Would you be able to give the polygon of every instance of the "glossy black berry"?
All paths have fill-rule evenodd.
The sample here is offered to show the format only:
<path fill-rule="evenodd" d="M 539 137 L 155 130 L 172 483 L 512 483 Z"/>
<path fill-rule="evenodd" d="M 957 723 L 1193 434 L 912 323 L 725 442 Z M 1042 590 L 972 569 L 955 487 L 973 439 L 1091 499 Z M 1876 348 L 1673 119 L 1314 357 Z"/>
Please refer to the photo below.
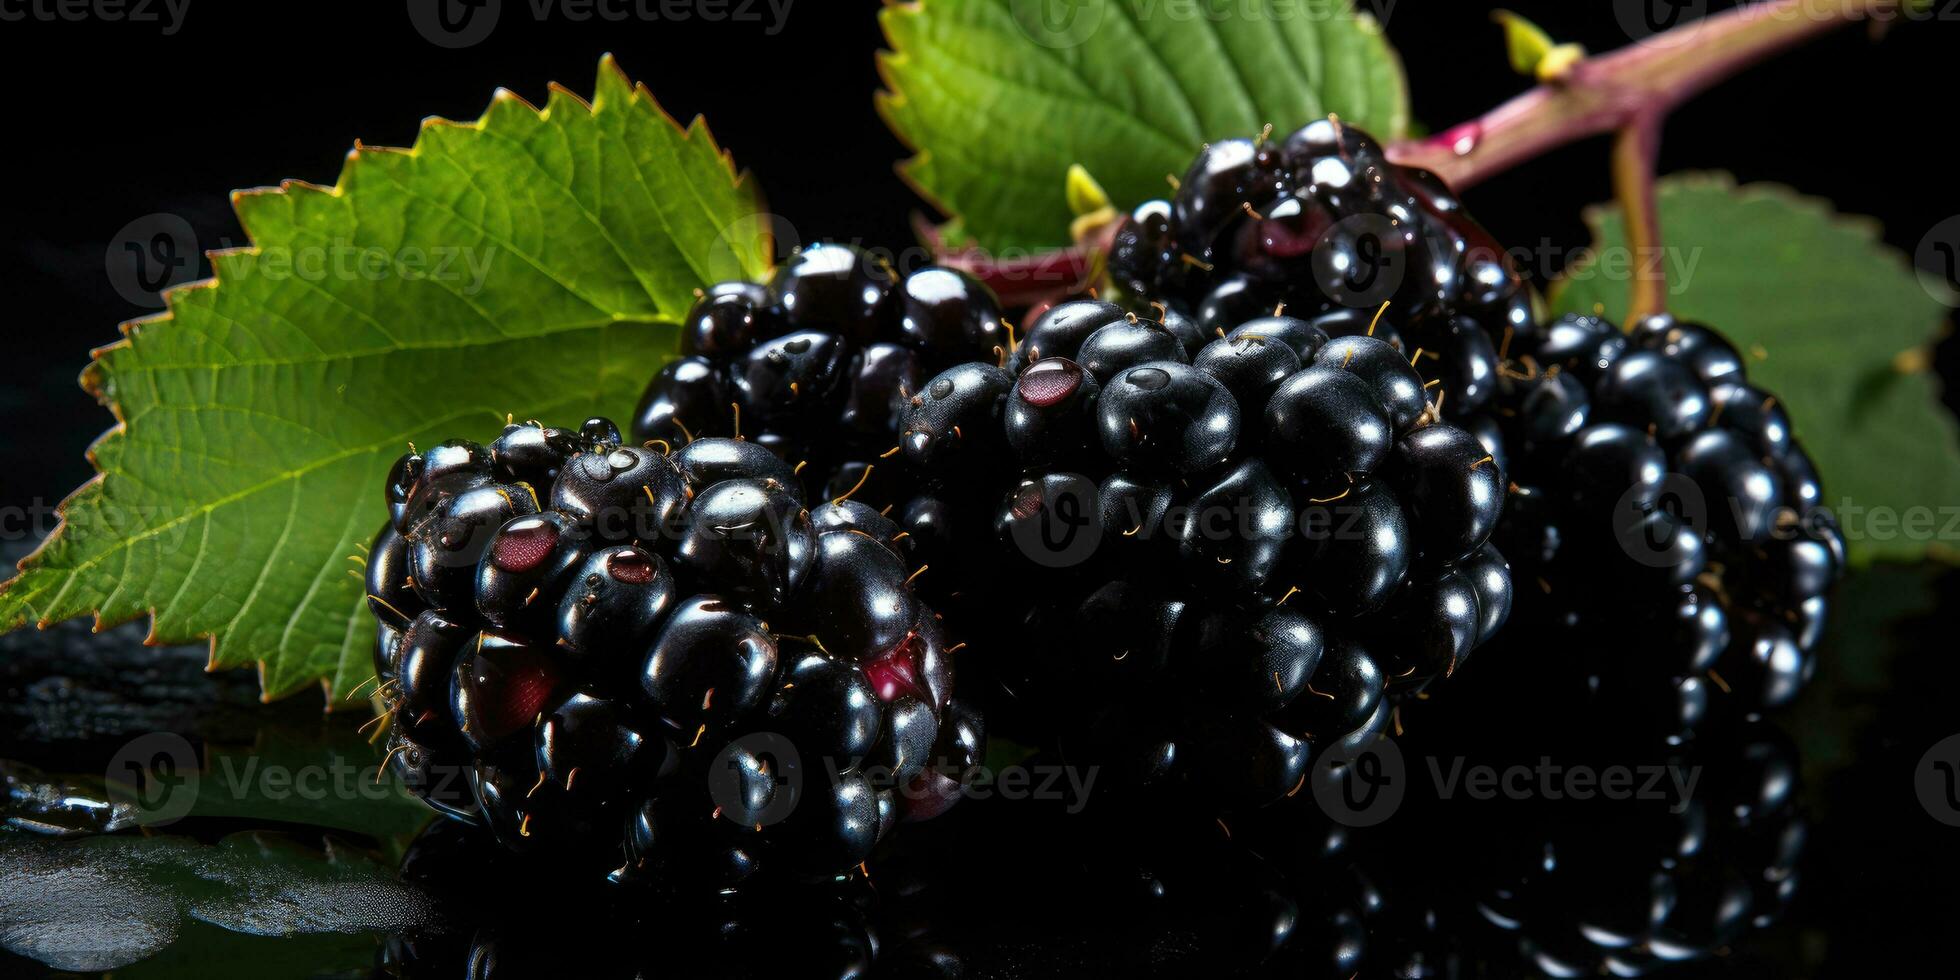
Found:
<path fill-rule="evenodd" d="M 1227 139 L 1208 144 L 1180 180 L 1173 204 L 1173 216 L 1184 246 L 1200 256 L 1208 252 L 1212 242 L 1227 225 L 1245 216 L 1245 207 L 1266 204 L 1276 193 L 1277 168 L 1264 162 L 1254 141 L 1247 139 Z"/>
<path fill-rule="evenodd" d="M 1095 407 L 1101 387 L 1096 378 L 1069 358 L 1053 357 L 1038 361 L 1020 374 L 1003 411 L 1005 440 L 1024 466 L 1041 466 L 1066 460 L 1088 449 L 1094 439 Z"/>
<path fill-rule="evenodd" d="M 696 494 L 687 510 L 684 528 L 672 554 L 679 569 L 710 591 L 770 607 L 782 606 L 801 586 L 815 560 L 816 538 L 807 509 L 784 487 L 760 481 L 729 480 L 717 483 Z"/>
<path fill-rule="evenodd" d="M 385 525 L 374 540 L 366 556 L 365 585 L 368 606 L 377 619 L 397 630 L 406 629 L 409 623 L 425 606 L 415 591 L 409 564 L 409 549 L 406 541 L 390 523 Z"/>
<path fill-rule="evenodd" d="M 1481 547 L 1494 528 L 1502 509 L 1507 485 L 1492 456 L 1468 432 L 1448 426 L 1431 426 L 1414 431 L 1396 443 L 1393 478 L 1399 495 L 1410 514 L 1417 560 L 1428 562 L 1454 562 L 1466 557 Z"/>
<path fill-rule="evenodd" d="M 1241 328 L 1225 338 L 1219 338 L 1199 352 L 1192 365 L 1216 379 L 1231 393 L 1243 412 L 1257 417 L 1263 413 L 1266 403 L 1282 381 L 1300 369 L 1301 362 L 1294 348 L 1283 341 Z"/>
<path fill-rule="evenodd" d="M 1007 341 L 999 305 L 987 289 L 965 273 L 941 267 L 929 267 L 907 275 L 897 292 L 899 331 L 905 343 L 921 351 L 936 368 L 967 360 L 993 360 L 997 348 L 1004 351 Z"/>
<path fill-rule="evenodd" d="M 1148 362 L 1165 361 L 1184 362 L 1187 358 L 1182 340 L 1162 324 L 1131 315 L 1103 326 L 1085 338 L 1074 357 L 1079 364 L 1101 382 L 1106 382 L 1119 371 Z"/>
<path fill-rule="evenodd" d="M 758 340 L 776 335 L 782 329 L 768 289 L 759 284 L 745 281 L 727 281 L 710 286 L 699 298 L 683 320 L 680 340 L 682 353 L 710 358 L 724 358 L 742 353 Z"/>
<path fill-rule="evenodd" d="M 816 625 L 816 635 L 828 651 L 858 660 L 872 659 L 904 641 L 917 621 L 917 608 L 906 585 L 911 572 L 885 543 L 861 535 L 833 533 L 819 536 L 815 579 L 807 597 L 808 613 Z"/>
<path fill-rule="evenodd" d="M 576 566 L 555 608 L 555 635 L 558 645 L 576 656 L 604 662 L 601 668 L 609 678 L 631 671 L 631 661 L 652 642 L 678 595 L 674 577 L 664 559 L 635 545 L 613 545 L 593 552 Z"/>
<path fill-rule="evenodd" d="M 758 709 L 772 692 L 779 659 L 777 644 L 766 623 L 736 604 L 713 595 L 699 595 L 680 601 L 670 614 L 646 657 L 641 674 L 642 689 L 661 717 L 684 741 L 697 735 L 697 728 L 720 728 Z"/>
<path fill-rule="evenodd" d="M 1375 648 L 1385 656 L 1382 666 L 1391 687 L 1420 687 L 1436 677 L 1451 675 L 1476 646 L 1482 619 L 1475 587 L 1467 577 L 1457 570 L 1446 570 L 1432 577 L 1419 577 L 1399 593 L 1383 613 Z"/>
<path fill-rule="evenodd" d="M 698 440 L 678 449 L 672 458 L 684 477 L 686 486 L 696 494 L 718 483 L 731 480 L 749 480 L 779 485 L 792 494 L 800 494 L 795 466 L 756 442 L 727 439 Z"/>
<path fill-rule="evenodd" d="M 1387 679 L 1376 659 L 1354 638 L 1336 634 L 1327 640 L 1309 690 L 1293 699 L 1282 714 L 1288 728 L 1315 740 L 1331 740 L 1361 727 L 1374 714 L 1384 698 Z"/>
<path fill-rule="evenodd" d="M 1627 339 L 1614 325 L 1598 317 L 1570 314 L 1555 321 L 1546 329 L 1544 339 L 1533 356 L 1538 366 L 1546 369 L 1557 367 L 1578 377 L 1583 383 L 1590 385 L 1604 374 L 1628 347 Z"/>
<path fill-rule="evenodd" d="M 579 434 L 530 422 L 509 424 L 487 450 L 493 473 L 499 481 L 510 483 L 525 483 L 536 489 L 549 487 L 568 458 L 580 450 L 584 441 Z"/>
<path fill-rule="evenodd" d="M 648 385 L 635 412 L 632 435 L 637 442 L 664 441 L 671 447 L 681 446 L 693 438 L 725 433 L 730 419 L 731 395 L 727 376 L 716 364 L 703 357 L 681 357 L 666 364 Z"/>
<path fill-rule="evenodd" d="M 850 349 L 842 335 L 819 330 L 798 330 L 757 345 L 735 369 L 733 391 L 745 414 L 753 422 L 778 421 L 791 414 L 835 407 L 847 392 L 852 373 Z"/>
<path fill-rule="evenodd" d="M 1245 595 L 1262 588 L 1273 574 L 1284 548 L 1296 533 L 1292 496 L 1262 461 L 1254 457 L 1238 465 L 1186 503 L 1178 536 L 1181 559 L 1188 577 L 1226 595 Z"/>
<path fill-rule="evenodd" d="M 416 594 L 429 606 L 454 610 L 473 609 L 477 564 L 488 549 L 497 532 L 509 519 L 538 511 L 537 502 L 528 488 L 516 485 L 501 485 L 485 481 L 453 493 L 447 489 L 436 490 L 427 498 L 431 509 L 404 535 L 409 542 L 408 563 Z"/>
<path fill-rule="evenodd" d="M 550 508 L 573 515 L 583 521 L 597 540 L 657 542 L 672 535 L 679 516 L 686 505 L 686 491 L 676 459 L 654 449 L 636 447 L 598 448 L 572 457 L 551 492 Z"/>
<path fill-rule="evenodd" d="M 1380 608 L 1403 580 L 1413 560 L 1415 551 L 1410 522 L 1396 494 L 1372 480 L 1346 489 L 1331 500 L 1304 502 L 1299 521 L 1301 541 L 1289 551 L 1294 563 L 1286 570 L 1285 584 L 1305 589 L 1332 609 L 1349 616 L 1364 616 Z"/>
<path fill-rule="evenodd" d="M 422 740 L 432 742 L 442 739 L 444 727 L 454 726 L 450 708 L 450 688 L 454 667 L 465 648 L 475 643 L 478 635 L 475 630 L 455 621 L 438 611 L 429 610 L 422 613 L 408 626 L 399 642 L 393 671 L 395 687 L 385 695 L 398 722 L 407 731 L 421 733 Z"/>
<path fill-rule="evenodd" d="M 476 569 L 476 611 L 494 625 L 515 628 L 550 623 L 572 575 L 591 546 L 584 527 L 578 520 L 556 510 L 514 518 L 499 529 Z"/>
<path fill-rule="evenodd" d="M 1423 379 L 1405 356 L 1382 340 L 1364 336 L 1348 336 L 1330 340 L 1316 355 L 1313 364 L 1346 371 L 1366 381 L 1388 413 L 1390 422 L 1396 432 L 1408 430 L 1430 405 Z"/>
<path fill-rule="evenodd" d="M 842 425 L 867 438 L 883 441 L 894 440 L 906 402 L 919 387 L 922 377 L 918 354 L 909 348 L 893 344 L 874 344 L 864 349 L 855 366 L 840 416 Z"/>
<path fill-rule="evenodd" d="M 835 331 L 857 344 L 872 342 L 884 321 L 892 315 L 891 294 L 899 279 L 886 259 L 848 245 L 823 243 L 800 250 L 778 268 L 768 287 L 782 311 L 786 331 Z"/>
<path fill-rule="evenodd" d="M 1238 403 L 1220 381 L 1191 366 L 1173 362 L 1158 362 L 1130 368 L 1113 377 L 1103 388 L 1097 406 L 1097 433 L 1104 452 L 1116 461 L 1148 471 L 1197 472 L 1225 462 L 1237 444 L 1241 419 Z"/>
<path fill-rule="evenodd" d="M 450 688 L 450 708 L 464 739 L 481 754 L 530 729 L 554 702 L 563 680 L 563 670 L 546 650 L 487 632 L 465 647 L 455 662 Z"/>
<path fill-rule="evenodd" d="M 562 702 L 538 726 L 535 748 L 537 769 L 545 781 L 568 792 L 600 798 L 638 785 L 657 775 L 666 744 L 657 734 L 650 737 L 631 709 L 622 703 L 591 693 L 578 691 Z"/>
<path fill-rule="evenodd" d="M 1270 457 L 1297 477 L 1323 487 L 1337 487 L 1374 471 L 1387 458 L 1394 434 L 1390 418 L 1370 382 L 1339 367 L 1317 365 L 1299 371 L 1282 383 L 1266 406 L 1265 421 Z"/>
<path fill-rule="evenodd" d="M 953 367 L 931 379 L 909 400 L 901 417 L 900 445 L 909 461 L 928 470 L 944 469 L 980 459 L 1001 440 L 1000 420 L 1003 404 L 1014 382 L 1007 373 L 987 363 L 969 362 Z"/>
<path fill-rule="evenodd" d="M 770 726 L 792 739 L 809 760 L 830 760 L 846 768 L 856 765 L 869 753 L 881 730 L 881 704 L 867 679 L 856 666 L 843 658 L 813 650 L 801 651 L 783 665 L 781 682 L 770 694 L 768 709 Z"/>
<path fill-rule="evenodd" d="M 1594 390 L 1593 413 L 1597 421 L 1642 425 L 1652 429 L 1657 439 L 1672 439 L 1703 427 L 1712 408 L 1706 388 L 1689 367 L 1658 352 L 1641 350 L 1625 353 L 1603 372 Z"/>
<path fill-rule="evenodd" d="M 1645 349 L 1658 351 L 1670 358 L 1685 363 L 1704 384 L 1712 385 L 1743 381 L 1745 370 L 1741 355 L 1728 340 L 1706 326 L 1677 321 L 1668 316 L 1652 317 L 1633 328 L 1633 341 Z"/>
<path fill-rule="evenodd" d="M 1765 540 L 1775 527 L 1777 513 L 1783 498 L 1781 479 L 1776 470 L 1768 464 L 1742 438 L 1726 430 L 1710 430 L 1697 435 L 1682 448 L 1675 459 L 1680 472 L 1698 487 L 1707 524 L 1702 529 L 1720 546 L 1729 548 Z"/>
<path fill-rule="evenodd" d="M 1095 300 L 1072 300 L 1051 307 L 1026 326 L 1026 331 L 1009 359 L 1006 370 L 1017 374 L 1031 364 L 1048 357 L 1075 357 L 1084 341 L 1097 330 L 1106 325 L 1126 319 L 1130 315 L 1116 304 Z"/>

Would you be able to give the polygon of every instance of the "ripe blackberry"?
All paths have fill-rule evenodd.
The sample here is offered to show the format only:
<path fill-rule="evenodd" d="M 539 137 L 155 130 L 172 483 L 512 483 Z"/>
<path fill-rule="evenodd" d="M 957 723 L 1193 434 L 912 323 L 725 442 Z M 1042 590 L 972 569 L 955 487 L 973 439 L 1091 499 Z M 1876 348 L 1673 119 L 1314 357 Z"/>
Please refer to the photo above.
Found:
<path fill-rule="evenodd" d="M 1310 123 L 1279 141 L 1231 139 L 1208 145 L 1181 180 L 1172 199 L 1141 204 L 1115 231 L 1108 262 L 1111 282 L 1133 303 L 1159 303 L 1171 314 L 1194 321 L 1207 339 L 1249 320 L 1280 311 L 1313 323 L 1328 337 L 1368 335 L 1385 341 L 1448 393 L 1439 410 L 1448 420 L 1470 417 L 1489 398 L 1496 382 L 1497 345 L 1507 335 L 1534 341 L 1530 291 L 1493 238 L 1466 215 L 1454 197 L 1432 174 L 1394 165 L 1369 135 L 1332 117 Z"/>
<path fill-rule="evenodd" d="M 953 658 L 936 615 L 909 589 L 912 570 L 895 524 L 848 500 L 825 505 L 814 521 L 794 467 L 755 443 L 703 437 L 674 450 L 624 445 L 611 422 L 595 418 L 576 431 L 513 423 L 489 450 L 455 441 L 398 462 L 387 481 L 401 513 L 378 534 L 369 561 L 369 601 L 377 620 L 376 671 L 392 720 L 389 764 L 411 791 L 447 814 L 482 824 L 509 849 L 613 869 L 616 879 L 679 885 L 690 874 L 724 887 L 771 868 L 792 876 L 835 876 L 860 862 L 901 821 L 935 816 L 960 795 L 962 774 L 979 752 L 978 716 L 953 699 Z M 519 478 L 554 475 L 543 487 Z"/>
<path fill-rule="evenodd" d="M 822 243 L 797 251 L 766 284 L 734 281 L 709 286 L 683 321 L 680 356 L 649 381 L 629 433 L 636 445 L 658 440 L 676 448 L 700 437 L 738 437 L 765 448 L 799 469 L 798 484 L 811 500 L 841 496 L 870 471 L 872 483 L 858 491 L 882 507 L 913 495 L 900 467 L 880 465 L 877 457 L 895 444 L 899 411 L 927 377 L 950 365 L 993 355 L 1006 342 L 999 304 L 984 285 L 959 270 L 928 266 L 903 276 L 879 255 L 842 244 Z"/>
<path fill-rule="evenodd" d="M 1598 317 L 1567 316 L 1548 325 L 1539 344 L 1512 344 L 1489 413 L 1510 451 L 1513 492 L 1499 538 L 1514 561 L 1537 640 L 1578 654 L 1548 665 L 1521 651 L 1522 670 L 1570 670 L 1593 679 L 1594 698 L 1648 706 L 1647 722 L 1673 734 L 1693 728 L 1718 704 L 1746 713 L 1787 704 L 1811 676 L 1832 586 L 1844 568 L 1844 538 L 1822 502 L 1816 475 L 1776 398 L 1748 384 L 1742 359 L 1715 330 L 1665 317 L 1649 318 L 1626 333 Z"/>
<path fill-rule="evenodd" d="M 1189 783 L 1226 808 L 1258 806 L 1298 790 L 1316 750 L 1371 741 L 1386 725 L 1396 702 L 1450 673 L 1507 617 L 1510 595 L 1503 559 L 1486 543 L 1503 502 L 1503 475 L 1474 437 L 1440 420 L 1416 370 L 1386 342 L 1363 335 L 1332 340 L 1311 322 L 1265 312 L 1224 328 L 1192 357 L 1168 326 L 1098 300 L 1058 303 L 1030 322 L 1021 344 L 998 359 L 957 364 L 925 383 L 907 405 L 897 446 L 925 489 L 896 513 L 918 556 L 932 568 L 921 586 L 969 622 L 1001 630 L 992 666 L 1033 737 L 1056 740 L 1071 761 L 1106 766 L 1142 782 Z"/>

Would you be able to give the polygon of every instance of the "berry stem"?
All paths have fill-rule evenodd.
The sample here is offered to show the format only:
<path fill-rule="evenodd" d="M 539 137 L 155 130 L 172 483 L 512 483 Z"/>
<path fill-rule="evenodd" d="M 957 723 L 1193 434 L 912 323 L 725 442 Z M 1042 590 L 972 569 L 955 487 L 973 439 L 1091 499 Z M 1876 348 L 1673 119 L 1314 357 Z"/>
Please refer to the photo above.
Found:
<path fill-rule="evenodd" d="M 1668 288 L 1656 192 L 1655 173 L 1662 117 L 1658 111 L 1639 114 L 1617 132 L 1612 153 L 1612 178 L 1616 196 L 1626 216 L 1627 237 L 1632 263 L 1627 324 L 1666 311 Z"/>
<path fill-rule="evenodd" d="M 1900 0 L 1764 0 L 1676 27 L 1625 48 L 1577 62 L 1563 78 L 1533 88 L 1481 116 L 1426 139 L 1399 142 L 1388 149 L 1396 163 L 1432 170 L 1459 191 L 1566 144 L 1588 137 L 1624 130 L 1643 116 L 1658 121 L 1679 104 L 1761 60 L 1838 27 L 1900 8 Z"/>

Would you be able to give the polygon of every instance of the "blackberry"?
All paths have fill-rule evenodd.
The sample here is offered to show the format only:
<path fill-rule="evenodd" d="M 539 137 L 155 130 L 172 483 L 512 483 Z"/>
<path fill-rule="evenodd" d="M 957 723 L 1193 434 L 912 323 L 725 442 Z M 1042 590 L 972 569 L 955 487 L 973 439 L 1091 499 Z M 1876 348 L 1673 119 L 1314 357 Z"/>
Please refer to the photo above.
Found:
<path fill-rule="evenodd" d="M 842 496 L 871 472 L 870 483 L 857 491 L 882 507 L 912 497 L 916 491 L 899 466 L 877 462 L 896 443 L 899 415 L 908 400 L 922 391 L 922 380 L 951 365 L 990 357 L 1007 342 L 999 303 L 982 283 L 956 270 L 931 265 L 903 275 L 881 256 L 846 244 L 822 243 L 796 251 L 766 283 L 731 281 L 707 287 L 682 322 L 681 357 L 668 363 L 647 385 L 633 419 L 630 442 L 679 448 L 700 437 L 738 438 L 775 454 L 798 473 L 794 483 L 810 502 Z"/>
<path fill-rule="evenodd" d="M 1592 679 L 1589 697 L 1650 708 L 1644 723 L 1680 736 L 1721 705 L 1746 714 L 1789 703 L 1815 670 L 1815 651 L 1833 585 L 1844 568 L 1844 538 L 1823 503 L 1816 475 L 1777 399 L 1749 384 L 1741 357 L 1714 329 L 1661 316 L 1641 321 L 1626 333 L 1599 317 L 1566 316 L 1548 325 L 1539 344 L 1513 344 L 1489 412 L 1510 450 L 1513 492 L 1499 538 L 1515 562 L 1534 633 L 1519 642 L 1579 651 L 1552 664 L 1524 649 L 1520 669 L 1569 671 Z"/>
<path fill-rule="evenodd" d="M 1507 617 L 1510 597 L 1504 561 L 1486 542 L 1502 504 L 1504 479 L 1474 437 L 1440 420 L 1416 370 L 1386 342 L 1363 335 L 1332 340 L 1312 323 L 1267 311 L 1225 328 L 1191 357 L 1169 326 L 1095 299 L 1058 303 L 1031 322 L 1020 345 L 996 359 L 955 365 L 927 382 L 907 406 L 897 445 L 925 490 L 897 512 L 919 559 L 932 568 L 920 587 L 967 622 L 999 630 L 992 678 L 1014 696 L 1004 704 L 1031 737 L 1058 745 L 1071 762 L 1107 766 L 1142 783 L 1189 784 L 1224 809 L 1255 807 L 1297 791 L 1317 750 L 1369 741 L 1385 727 L 1396 703 L 1452 672 Z"/>
<path fill-rule="evenodd" d="M 1278 140 L 1276 157 L 1265 140 L 1225 142 L 1206 149 L 1170 201 L 1141 205 L 1116 231 L 1109 276 L 1128 302 L 1188 313 L 1211 335 L 1258 315 L 1307 340 L 1298 372 L 1272 390 L 1245 353 L 1200 355 L 1240 397 L 1264 401 L 1266 417 L 1286 427 L 1266 434 L 1270 463 L 1309 485 L 1310 500 L 1342 491 L 1346 474 L 1386 453 L 1368 406 L 1355 407 L 1345 380 L 1311 372 L 1337 358 L 1372 390 L 1397 433 L 1397 502 L 1432 517 L 1406 530 L 1368 510 L 1363 516 L 1419 566 L 1438 555 L 1471 562 L 1499 503 L 1505 515 L 1497 544 L 1518 565 L 1527 620 L 1561 625 L 1586 653 L 1551 666 L 1578 671 L 1653 707 L 1653 723 L 1680 726 L 1705 715 L 1711 689 L 1753 710 L 1787 701 L 1814 668 L 1811 654 L 1843 556 L 1842 536 L 1820 505 L 1819 481 L 1777 399 L 1747 383 L 1745 359 L 1714 329 L 1658 316 L 1623 330 L 1597 316 L 1566 316 L 1541 325 L 1532 315 L 1532 294 L 1499 247 L 1434 175 L 1392 164 L 1369 136 L 1330 117 Z M 1324 591 L 1342 589 L 1371 608 L 1377 575 L 1333 572 L 1345 559 L 1334 547 L 1311 576 Z M 1410 416 L 1425 412 L 1461 426 L 1456 435 L 1401 436 Z M 1480 480 L 1461 480 L 1462 462 L 1487 457 Z M 1428 389 L 1411 399 L 1405 363 Z M 1433 469 L 1444 482 L 1426 489 L 1423 473 Z M 1367 337 L 1387 345 L 1355 349 Z"/>
<path fill-rule="evenodd" d="M 1369 335 L 1388 343 L 1448 393 L 1439 410 L 1449 420 L 1470 417 L 1492 396 L 1501 345 L 1507 337 L 1536 340 L 1529 289 L 1492 237 L 1474 222 L 1433 174 L 1394 165 L 1368 134 L 1330 117 L 1312 122 L 1279 141 L 1231 139 L 1207 146 L 1180 181 L 1172 200 L 1143 203 L 1116 228 L 1108 261 L 1110 281 L 1130 302 L 1155 303 L 1197 324 L 1207 339 L 1255 317 L 1283 312 L 1316 325 L 1325 337 Z"/>
<path fill-rule="evenodd" d="M 936 613 L 910 592 L 912 569 L 895 523 L 852 500 L 826 504 L 814 521 L 796 468 L 756 443 L 701 437 L 681 447 L 623 445 L 612 422 L 594 418 L 576 431 L 513 423 L 489 450 L 458 441 L 403 459 L 388 476 L 388 494 L 403 506 L 377 537 L 369 561 L 369 601 L 377 620 L 376 669 L 392 725 L 389 764 L 409 790 L 446 814 L 481 824 L 506 847 L 637 883 L 733 885 L 771 868 L 789 877 L 838 875 L 861 862 L 900 820 L 935 816 L 961 795 L 963 774 L 978 755 L 979 717 L 953 698 L 953 658 Z M 715 294 L 716 330 L 735 291 Z M 556 474 L 544 487 L 518 479 Z"/>

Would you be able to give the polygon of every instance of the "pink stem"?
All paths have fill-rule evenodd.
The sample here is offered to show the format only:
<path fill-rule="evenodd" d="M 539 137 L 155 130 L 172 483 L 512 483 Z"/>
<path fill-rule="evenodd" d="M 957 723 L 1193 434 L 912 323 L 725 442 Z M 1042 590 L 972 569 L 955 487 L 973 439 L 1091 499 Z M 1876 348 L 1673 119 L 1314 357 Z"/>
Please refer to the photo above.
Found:
<path fill-rule="evenodd" d="M 1565 78 L 1531 89 L 1480 117 L 1425 139 L 1395 143 L 1387 151 L 1396 162 L 1433 171 L 1459 191 L 1555 148 L 1584 138 L 1624 129 L 1638 117 L 1662 118 L 1675 106 L 1758 61 L 1841 25 L 1897 8 L 1898 0 L 1764 0 L 1677 27 L 1623 49 L 1577 62 Z"/>

